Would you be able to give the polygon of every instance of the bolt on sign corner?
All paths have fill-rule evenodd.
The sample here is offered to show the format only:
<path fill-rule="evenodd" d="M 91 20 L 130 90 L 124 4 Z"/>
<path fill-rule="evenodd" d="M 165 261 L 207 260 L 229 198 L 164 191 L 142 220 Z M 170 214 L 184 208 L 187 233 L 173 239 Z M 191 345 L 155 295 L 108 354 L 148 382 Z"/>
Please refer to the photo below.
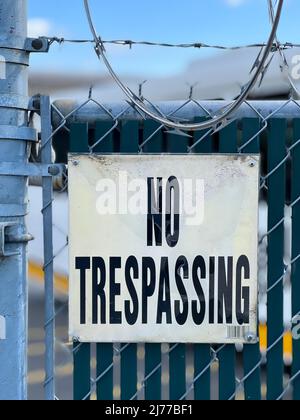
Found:
<path fill-rule="evenodd" d="M 215 343 L 241 343 L 257 341 L 258 280 L 257 276 L 259 155 L 69 155 L 70 218 L 70 336 L 82 342 Z"/>

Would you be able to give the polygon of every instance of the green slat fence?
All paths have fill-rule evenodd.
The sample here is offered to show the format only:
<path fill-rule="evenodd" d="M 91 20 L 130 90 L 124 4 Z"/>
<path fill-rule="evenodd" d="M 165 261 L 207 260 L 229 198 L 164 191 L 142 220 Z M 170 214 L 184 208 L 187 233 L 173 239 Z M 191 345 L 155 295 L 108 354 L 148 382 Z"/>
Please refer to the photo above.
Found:
<path fill-rule="evenodd" d="M 279 166 L 286 156 L 285 138 L 286 140 L 286 120 L 275 119 L 270 122 L 268 136 L 268 172 L 271 174 L 267 180 L 268 186 L 268 202 L 269 230 L 270 232 L 268 240 L 268 285 L 269 289 L 268 298 L 268 347 L 270 347 L 267 360 L 267 381 L 268 399 L 273 400 L 277 399 L 283 392 L 283 340 L 282 336 L 283 332 L 283 282 L 275 284 L 282 276 L 284 272 L 284 222 L 286 177 L 285 164 Z"/>
<path fill-rule="evenodd" d="M 217 389 L 219 400 L 242 398 L 249 400 L 259 400 L 263 398 L 274 400 L 282 397 L 288 371 L 285 372 L 283 348 L 284 318 L 284 275 L 286 268 L 284 258 L 285 218 L 286 204 L 292 204 L 292 256 L 291 271 L 292 293 L 292 312 L 294 317 L 300 314 L 300 142 L 300 119 L 294 120 L 292 128 L 292 139 L 288 142 L 287 120 L 275 118 L 270 119 L 267 132 L 260 135 L 262 122 L 257 117 L 233 122 L 213 136 L 208 132 L 199 132 L 184 136 L 179 133 L 168 132 L 154 121 L 122 121 L 115 129 L 112 122 L 99 122 L 91 129 L 85 124 L 72 124 L 69 138 L 69 152 L 90 153 L 90 146 L 99 142 L 92 152 L 101 153 L 187 153 L 188 149 L 193 153 L 205 154 L 216 153 L 262 153 L 262 191 L 268 206 L 268 224 L 267 247 L 268 266 L 267 281 L 268 296 L 267 353 L 262 356 L 259 345 L 245 345 L 241 354 L 233 345 L 221 346 L 173 344 L 169 346 L 167 363 L 160 344 L 146 344 L 140 348 L 135 344 L 122 343 L 120 347 L 111 344 L 86 344 L 74 343 L 73 351 L 74 359 L 74 399 L 78 400 L 94 398 L 101 400 L 111 400 L 119 398 L 126 400 L 144 398 L 148 400 L 160 400 L 164 398 L 175 400 L 183 399 L 210 400 Z M 293 339 L 293 362 L 291 372 L 294 399 L 300 400 L 300 340 Z M 288 199 L 287 182 L 288 172 L 291 180 L 291 197 Z M 290 156 L 287 160 L 287 148 L 290 148 Z M 142 378 L 138 375 L 142 365 Z M 165 372 L 165 364 L 170 371 Z"/>
<path fill-rule="evenodd" d="M 259 344 L 255 345 L 246 345 L 244 348 L 243 358 L 244 370 L 244 375 L 246 379 L 244 383 L 245 393 L 245 400 L 261 400 L 261 388 L 260 367 L 259 363 L 261 358 L 260 353 Z M 250 119 L 248 118 L 243 120 L 242 125 L 242 139 L 240 147 L 246 146 L 241 150 L 245 153 L 259 153 L 260 149 L 260 138 L 256 135 L 260 130 L 260 123 L 258 119 Z"/>
<path fill-rule="evenodd" d="M 228 400 L 235 395 L 236 383 L 236 374 L 235 370 L 236 362 L 236 350 L 234 345 L 228 345 L 219 351 L 219 398 L 221 401 Z M 235 122 L 227 127 L 221 131 L 219 141 L 219 153 L 237 153 L 238 147 L 237 127 L 237 123 Z"/>
<path fill-rule="evenodd" d="M 211 360 L 211 349 L 209 345 L 205 344 L 201 345 L 198 344 L 194 346 L 194 376 L 195 384 L 194 393 L 195 399 L 200 400 L 210 400 L 211 391 L 211 368 L 210 364 Z M 202 154 L 212 153 L 213 147 L 212 139 L 208 131 L 203 132 L 195 132 L 193 136 L 193 144 L 196 148 L 192 149 L 195 153 Z M 197 118 L 194 122 L 201 122 L 205 119 L 201 118 Z"/>

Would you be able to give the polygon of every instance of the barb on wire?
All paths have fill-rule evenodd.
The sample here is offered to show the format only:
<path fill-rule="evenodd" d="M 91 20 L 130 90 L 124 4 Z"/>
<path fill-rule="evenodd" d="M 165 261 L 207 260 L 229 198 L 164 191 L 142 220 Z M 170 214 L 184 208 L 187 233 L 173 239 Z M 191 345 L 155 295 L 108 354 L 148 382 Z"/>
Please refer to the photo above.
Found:
<path fill-rule="evenodd" d="M 258 43 L 238 45 L 223 45 L 209 44 L 204 42 L 182 43 L 154 42 L 156 41 L 143 41 L 119 39 L 111 40 L 106 40 L 102 40 L 103 45 L 114 45 L 127 47 L 132 48 L 136 46 L 160 47 L 165 48 L 194 49 L 212 49 L 226 51 L 233 51 L 237 50 L 250 49 L 264 48 L 268 45 L 265 43 Z M 47 38 L 50 45 L 55 43 L 60 44 L 93 44 L 95 40 L 91 39 L 69 39 L 62 37 L 51 37 Z M 285 42 L 280 44 L 276 43 L 273 43 L 272 52 L 276 51 L 277 49 L 286 50 L 300 47 L 300 43 Z"/>

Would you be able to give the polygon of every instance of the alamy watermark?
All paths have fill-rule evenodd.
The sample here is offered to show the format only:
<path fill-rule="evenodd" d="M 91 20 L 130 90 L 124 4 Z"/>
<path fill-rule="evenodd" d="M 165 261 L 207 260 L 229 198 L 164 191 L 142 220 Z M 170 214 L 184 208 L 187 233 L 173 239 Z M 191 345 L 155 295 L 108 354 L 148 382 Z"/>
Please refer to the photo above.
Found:
<path fill-rule="evenodd" d="M 291 61 L 292 65 L 291 72 L 291 76 L 295 81 L 300 80 L 300 55 L 296 55 L 292 57 Z"/>
<path fill-rule="evenodd" d="M 5 340 L 6 338 L 6 321 L 4 317 L 0 315 L 0 340 Z"/>
<path fill-rule="evenodd" d="M 295 317 L 294 318 L 292 322 L 292 327 L 293 325 L 292 331 L 293 339 L 296 340 L 300 340 L 300 314 Z"/>
<path fill-rule="evenodd" d="M 6 62 L 5 57 L 4 57 L 0 55 L 0 80 L 5 80 L 6 78 Z"/>
<path fill-rule="evenodd" d="M 204 203 L 205 195 L 205 184 L 203 179 L 196 179 L 186 178 L 182 179 L 172 176 L 168 178 L 151 177 L 147 178 L 130 178 L 129 174 L 125 171 L 120 171 L 116 180 L 108 179 L 103 179 L 99 180 L 96 186 L 98 197 L 96 203 L 97 211 L 99 215 L 125 215 L 129 214 L 134 216 L 143 215 L 159 215 L 163 214 L 168 215 L 175 216 L 179 215 L 184 216 L 184 222 L 186 226 L 198 226 L 203 224 L 205 209 Z"/>

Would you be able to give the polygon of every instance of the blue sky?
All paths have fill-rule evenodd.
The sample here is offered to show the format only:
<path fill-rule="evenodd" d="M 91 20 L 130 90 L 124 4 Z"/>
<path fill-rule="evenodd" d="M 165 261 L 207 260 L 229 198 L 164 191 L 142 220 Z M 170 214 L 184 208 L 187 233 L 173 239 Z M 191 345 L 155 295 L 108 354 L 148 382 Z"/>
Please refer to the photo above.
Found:
<path fill-rule="evenodd" d="M 270 27 L 267 11 L 267 0 L 152 0 L 125 0 L 90 0 L 94 18 L 100 33 L 104 39 L 127 39 L 178 42 L 201 42 L 231 45 L 262 42 L 267 39 Z M 84 13 L 83 0 L 29 0 L 29 23 L 31 36 L 44 35 L 71 38 L 91 38 Z M 108 53 L 113 63 L 121 73 L 136 73 L 148 75 L 164 75 L 181 71 L 192 61 L 212 52 L 191 50 L 168 50 L 160 48 L 135 47 L 132 51 L 125 47 L 108 47 Z M 64 45 L 53 47 L 48 55 L 38 55 L 32 58 L 32 70 L 37 71 L 76 72 L 97 72 L 100 68 L 90 45 Z M 279 33 L 280 40 L 300 42 L 299 26 L 300 12 L 300 0 L 285 0 L 285 9 Z"/>

